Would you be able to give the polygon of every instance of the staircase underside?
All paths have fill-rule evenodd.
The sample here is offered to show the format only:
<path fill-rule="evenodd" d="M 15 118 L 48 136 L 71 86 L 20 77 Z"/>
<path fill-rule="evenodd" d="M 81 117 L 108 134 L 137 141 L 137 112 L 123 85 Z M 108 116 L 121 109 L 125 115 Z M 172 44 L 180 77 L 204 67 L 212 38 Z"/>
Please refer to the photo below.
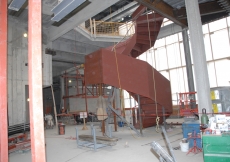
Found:
<path fill-rule="evenodd" d="M 141 104 L 143 120 L 143 127 L 147 127 L 155 125 L 156 112 L 155 91 L 156 93 L 156 100 L 158 104 L 158 114 L 161 118 L 162 114 L 162 105 L 165 109 L 166 117 L 172 113 L 172 104 L 170 83 L 168 80 L 146 62 L 127 56 L 115 53 L 111 51 L 104 49 L 99 50 L 86 56 L 85 59 L 85 79 L 86 85 L 103 83 L 109 85 L 119 88 L 127 90 L 136 100 L 136 95 L 134 94 L 139 94 L 141 98 Z M 154 79 L 155 83 L 156 91 L 154 89 Z M 138 122 L 136 126 L 138 129 Z M 116 57 L 117 59 L 117 65 L 116 62 Z M 118 82 L 120 78 L 120 83 Z"/>

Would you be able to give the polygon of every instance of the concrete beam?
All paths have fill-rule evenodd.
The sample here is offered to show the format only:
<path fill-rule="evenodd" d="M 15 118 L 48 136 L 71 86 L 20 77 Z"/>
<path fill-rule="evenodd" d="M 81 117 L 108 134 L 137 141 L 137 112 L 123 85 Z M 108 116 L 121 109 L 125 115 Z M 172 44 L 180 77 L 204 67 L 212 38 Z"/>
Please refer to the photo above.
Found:
<path fill-rule="evenodd" d="M 106 21 L 110 19 L 114 20 L 115 17 L 121 14 L 125 11 L 129 9 L 130 10 L 138 6 L 138 3 L 134 1 L 135 2 L 132 2 L 121 8 L 111 14 L 107 16 L 100 20 L 102 21 Z"/>
<path fill-rule="evenodd" d="M 182 30 L 182 27 L 174 23 L 163 27 L 162 26 L 159 33 L 157 39 L 160 39 L 174 34 L 182 32 L 183 28 Z"/>
<path fill-rule="evenodd" d="M 60 26 L 58 27 L 53 27 L 55 26 L 50 27 L 49 32 L 49 39 L 50 41 L 54 41 L 55 40 L 69 31 L 95 15 L 107 8 L 119 1 L 120 0 L 93 0 L 90 4 L 81 10 L 74 16 Z M 82 16 L 79 16 L 80 15 Z"/>
<path fill-rule="evenodd" d="M 57 40 L 53 42 L 53 44 L 52 48 L 57 51 L 61 51 L 66 52 L 79 54 L 86 55 L 97 50 L 101 48 L 102 47 L 93 46 L 89 44 L 84 44 L 80 42 L 76 42 L 74 41 L 61 38 L 57 39 Z"/>
<path fill-rule="evenodd" d="M 80 33 L 90 40 L 96 42 L 112 42 L 112 43 L 116 42 L 120 42 L 123 38 L 123 36 L 114 36 L 98 35 L 94 36 L 96 37 L 91 37 L 90 33 L 89 33 L 80 27 L 76 27 L 75 30 L 79 33 Z M 129 37 L 124 38 L 126 39 Z"/>

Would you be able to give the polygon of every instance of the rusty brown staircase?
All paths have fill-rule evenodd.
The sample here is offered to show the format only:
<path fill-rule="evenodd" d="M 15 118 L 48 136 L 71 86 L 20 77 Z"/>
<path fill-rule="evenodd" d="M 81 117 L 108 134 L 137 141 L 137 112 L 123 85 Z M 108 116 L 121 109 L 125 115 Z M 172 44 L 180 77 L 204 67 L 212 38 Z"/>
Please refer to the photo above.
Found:
<path fill-rule="evenodd" d="M 149 49 L 154 46 L 158 34 L 163 20 L 162 16 L 156 13 L 152 13 L 147 15 L 142 15 L 146 10 L 146 8 L 142 6 L 139 6 L 132 16 L 135 24 L 135 34 L 131 37 L 125 41 L 117 44 L 116 46 L 112 46 L 105 49 L 101 49 L 86 56 L 85 59 L 85 71 L 86 85 L 93 84 L 97 84 L 102 83 L 123 89 L 127 90 L 137 101 L 136 93 L 140 95 L 140 106 L 142 110 L 142 124 L 144 128 L 152 126 L 156 124 L 156 117 L 169 116 L 172 112 L 172 104 L 170 82 L 163 76 L 151 66 L 146 62 L 136 59 L 136 58 Z M 139 117 L 137 122 L 134 126 L 139 129 Z M 162 106 L 165 110 L 165 114 L 162 113 Z M 157 114 L 156 111 L 156 104 L 157 106 Z"/>

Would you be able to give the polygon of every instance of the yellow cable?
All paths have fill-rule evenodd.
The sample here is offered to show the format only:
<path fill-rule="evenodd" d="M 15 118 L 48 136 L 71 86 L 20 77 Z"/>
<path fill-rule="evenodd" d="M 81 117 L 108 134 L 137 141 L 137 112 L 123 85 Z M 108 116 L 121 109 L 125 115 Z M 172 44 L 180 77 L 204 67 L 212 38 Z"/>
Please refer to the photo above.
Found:
<path fill-rule="evenodd" d="M 157 114 L 156 121 L 156 129 L 155 127 L 156 132 L 160 133 L 159 132 L 159 125 L 160 117 L 158 115 L 158 109 L 156 95 L 156 90 L 155 79 L 154 70 L 152 67 L 153 77 L 154 89 L 155 101 L 156 105 L 155 103 L 156 107 L 156 116 Z M 151 45 L 151 40 L 150 29 L 149 24 L 148 13 L 147 15 L 148 29 L 149 34 L 150 48 L 148 49 L 151 49 L 152 43 Z M 151 56 L 151 60 L 154 60 L 152 58 L 152 54 Z"/>

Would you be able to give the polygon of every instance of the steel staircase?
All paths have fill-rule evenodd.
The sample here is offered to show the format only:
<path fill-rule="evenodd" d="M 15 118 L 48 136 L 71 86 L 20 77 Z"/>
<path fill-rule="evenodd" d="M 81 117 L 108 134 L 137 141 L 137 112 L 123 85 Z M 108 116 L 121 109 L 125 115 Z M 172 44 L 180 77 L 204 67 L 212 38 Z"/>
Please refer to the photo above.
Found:
<path fill-rule="evenodd" d="M 158 113 L 159 117 L 165 116 L 169 116 L 172 112 L 172 104 L 170 82 L 151 66 L 146 62 L 137 59 L 135 58 L 139 56 L 154 46 L 156 39 L 161 27 L 163 21 L 163 17 L 156 13 L 151 13 L 147 15 L 142 13 L 146 12 L 146 8 L 142 6 L 139 6 L 132 16 L 135 26 L 135 34 L 124 42 L 121 42 L 114 46 L 99 50 L 90 54 L 85 57 L 85 70 L 86 84 L 97 84 L 102 83 L 114 86 L 123 89 L 127 90 L 134 98 L 137 102 L 137 97 L 136 93 L 140 95 L 140 104 L 142 112 L 142 124 L 144 128 L 152 126 L 156 124 L 156 117 Z M 140 128 L 139 122 L 139 118 L 136 118 L 138 122 L 133 125 L 137 128 Z M 162 113 L 162 106 L 165 110 L 165 114 Z M 156 103 L 157 104 L 157 114 L 156 112 Z M 159 122 L 162 123 L 162 117 Z M 155 89 L 154 86 L 154 81 L 155 83 Z"/>

